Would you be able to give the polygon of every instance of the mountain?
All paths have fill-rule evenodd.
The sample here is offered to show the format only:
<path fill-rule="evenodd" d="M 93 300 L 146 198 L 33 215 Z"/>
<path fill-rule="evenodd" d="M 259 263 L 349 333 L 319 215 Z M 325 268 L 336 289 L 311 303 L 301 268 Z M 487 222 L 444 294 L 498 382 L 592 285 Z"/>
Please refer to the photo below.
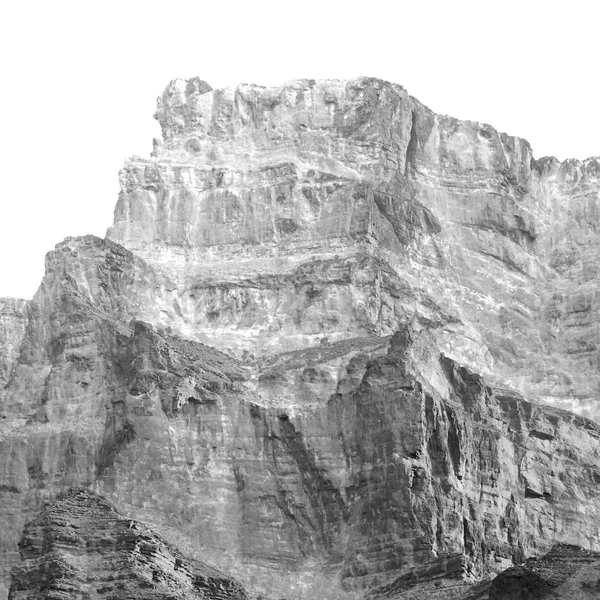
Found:
<path fill-rule="evenodd" d="M 495 131 L 492 127 L 434 114 L 399 86 L 367 77 L 347 82 L 299 80 L 274 89 L 248 85 L 218 91 L 198 78 L 172 81 L 158 101 L 157 117 L 164 133 L 149 159 L 131 158 L 120 175 L 121 191 L 107 238 L 68 238 L 46 256 L 46 275 L 31 302 L 3 301 L 0 324 L 8 342 L 0 349 L 0 513 L 5 532 L 0 541 L 0 593 L 5 597 L 25 523 L 35 520 L 43 505 L 72 488 L 92 490 L 189 557 L 231 574 L 253 597 L 322 598 L 402 597 L 431 588 L 430 597 L 468 597 L 498 573 L 563 542 L 600 550 L 600 422 L 597 335 L 599 307 L 596 297 L 600 157 L 579 161 L 534 160 L 528 142 Z"/>

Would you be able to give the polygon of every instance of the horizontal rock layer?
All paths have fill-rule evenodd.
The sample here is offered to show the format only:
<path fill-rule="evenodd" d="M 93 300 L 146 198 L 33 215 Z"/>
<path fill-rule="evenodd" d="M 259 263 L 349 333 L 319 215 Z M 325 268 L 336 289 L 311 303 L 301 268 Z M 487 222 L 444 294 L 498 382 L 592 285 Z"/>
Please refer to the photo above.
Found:
<path fill-rule="evenodd" d="M 534 558 L 526 561 L 524 565 L 509 569 L 495 578 L 490 587 L 489 600 L 535 600 L 545 598 L 569 600 L 586 600 L 600 597 L 600 553 L 592 552 L 576 546 L 562 544 L 553 547 L 549 553 L 538 559 Z"/>
<path fill-rule="evenodd" d="M 507 382 L 538 399 L 598 419 L 598 308 L 594 289 L 597 277 L 600 158 L 560 162 L 547 157 L 536 162 L 526 141 L 499 133 L 489 126 L 437 115 L 397 86 L 369 77 L 346 82 L 302 80 L 271 89 L 248 84 L 217 91 L 198 79 L 172 81 L 159 100 L 156 116 L 165 136 L 148 161 L 134 156 L 121 173 L 121 193 L 108 236 L 147 260 L 162 274 L 167 295 L 160 294 L 163 312 L 156 318 L 186 336 L 243 354 L 272 353 L 358 335 L 387 335 L 412 317 L 436 326 L 436 340 L 448 355 L 478 371 Z"/>

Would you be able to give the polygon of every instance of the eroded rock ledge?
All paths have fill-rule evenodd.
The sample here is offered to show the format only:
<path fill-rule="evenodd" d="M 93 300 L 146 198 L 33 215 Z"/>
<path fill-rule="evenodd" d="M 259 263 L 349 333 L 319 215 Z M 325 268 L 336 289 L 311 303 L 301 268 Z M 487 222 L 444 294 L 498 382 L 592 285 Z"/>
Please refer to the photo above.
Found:
<path fill-rule="evenodd" d="M 572 413 L 532 404 L 514 390 L 494 384 L 439 352 L 432 330 L 414 321 L 391 336 L 363 336 L 241 362 L 215 349 L 137 321 L 127 321 L 129 303 L 138 302 L 155 286 L 151 267 L 115 243 L 88 237 L 66 241 L 48 261 L 62 267 L 50 270 L 33 304 L 11 385 L 3 391 L 2 486 L 0 509 L 6 528 L 2 539 L 5 569 L 17 561 L 16 548 L 24 523 L 34 517 L 42 501 L 79 484 L 93 488 L 134 519 L 151 522 L 159 534 L 193 558 L 207 557 L 255 593 L 284 598 L 286 592 L 308 597 L 323 586 L 333 598 L 343 586 L 348 594 L 385 585 L 417 568 L 434 569 L 440 557 L 460 555 L 461 582 L 477 581 L 549 548 L 556 541 L 573 542 L 584 539 L 593 547 L 600 546 L 599 425 Z M 59 259 L 73 265 L 67 276 Z"/>

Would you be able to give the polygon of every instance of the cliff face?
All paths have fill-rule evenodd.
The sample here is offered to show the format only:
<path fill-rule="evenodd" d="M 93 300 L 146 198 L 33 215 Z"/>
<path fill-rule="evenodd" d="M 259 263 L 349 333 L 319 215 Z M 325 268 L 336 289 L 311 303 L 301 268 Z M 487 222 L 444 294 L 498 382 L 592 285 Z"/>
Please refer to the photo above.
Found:
<path fill-rule="evenodd" d="M 364 77 L 353 82 L 295 82 L 274 90 L 249 86 L 215 92 L 199 79 L 172 82 L 159 100 L 157 115 L 165 136 L 149 160 L 131 159 L 121 175 L 122 189 L 108 238 L 68 238 L 47 255 L 45 279 L 27 309 L 4 360 L 11 370 L 0 401 L 0 521 L 6 525 L 0 540 L 0 594 L 5 594 L 24 524 L 34 519 L 44 502 L 73 487 L 89 487 L 194 559 L 204 560 L 233 574 L 251 593 L 293 598 L 372 596 L 391 598 L 416 581 L 437 579 L 440 592 L 463 589 L 561 541 L 600 550 L 600 425 L 556 406 L 596 416 L 595 270 L 599 162 L 533 161 L 528 144 L 486 126 L 435 115 L 398 86 Z"/>
<path fill-rule="evenodd" d="M 161 320 L 184 335 L 238 352 L 276 352 L 359 335 L 387 335 L 412 316 L 435 328 L 438 341 L 447 354 L 479 371 L 503 380 L 545 401 L 599 419 L 598 396 L 597 304 L 594 293 L 598 255 L 599 158 L 577 161 L 533 160 L 528 142 L 497 132 L 489 126 L 436 115 L 396 85 L 364 77 L 351 82 L 302 80 L 275 89 L 247 85 L 215 91 L 199 79 L 172 82 L 159 100 L 156 116 L 165 136 L 151 160 L 132 159 L 121 174 L 122 191 L 108 235 L 149 262 L 169 280 Z"/>
<path fill-rule="evenodd" d="M 600 426 L 572 414 L 533 405 L 511 390 L 488 385 L 483 378 L 439 353 L 433 334 L 413 323 L 392 336 L 356 337 L 240 363 L 215 349 L 126 319 L 127 311 L 144 303 L 144 289 L 155 289 L 151 267 L 115 243 L 90 237 L 64 241 L 47 259 L 48 273 L 31 305 L 31 315 L 11 384 L 4 390 L 0 512 L 7 526 L 2 541 L 7 572 L 18 559 L 16 545 L 25 522 L 33 518 L 43 501 L 74 486 L 90 486 L 132 517 L 146 523 L 193 558 L 205 559 L 229 571 L 252 590 L 281 596 L 287 592 L 308 597 L 328 583 L 331 595 L 340 584 L 356 590 L 384 585 L 405 572 L 444 557 L 460 556 L 460 575 L 473 581 L 547 548 L 556 540 L 599 546 Z"/>

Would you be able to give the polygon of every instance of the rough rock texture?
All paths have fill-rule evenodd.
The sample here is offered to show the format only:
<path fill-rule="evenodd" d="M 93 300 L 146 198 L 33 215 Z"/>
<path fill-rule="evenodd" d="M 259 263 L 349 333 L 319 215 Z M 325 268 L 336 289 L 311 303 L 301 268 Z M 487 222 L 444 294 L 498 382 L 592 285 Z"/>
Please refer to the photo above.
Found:
<path fill-rule="evenodd" d="M 436 327 L 436 336 L 445 353 L 478 371 L 499 378 L 536 397 L 600 420 L 597 338 L 600 319 L 595 291 L 599 256 L 600 157 L 579 161 L 534 160 L 528 143 L 484 125 L 437 115 L 395 85 L 369 77 L 346 82 L 299 80 L 274 89 L 246 85 L 215 91 L 199 79 L 172 81 L 159 100 L 156 115 L 165 137 L 148 161 L 133 157 L 121 174 L 122 191 L 108 235 L 151 263 L 165 278 L 164 313 L 155 318 L 187 336 L 242 353 L 272 352 L 360 335 L 387 335 L 412 316 Z"/>
<path fill-rule="evenodd" d="M 474 582 L 534 553 L 545 552 L 556 539 L 600 547 L 600 426 L 574 414 L 533 405 L 509 389 L 489 386 L 484 379 L 440 353 L 430 331 L 410 323 L 393 336 L 352 338 L 270 356 L 243 365 L 217 350 L 126 319 L 129 302 L 137 306 L 154 286 L 149 266 L 113 242 L 90 237 L 66 241 L 48 256 L 48 273 L 31 305 L 31 315 L 12 382 L 3 393 L 1 468 L 4 484 L 0 489 L 2 521 L 10 525 L 2 539 L 6 569 L 17 560 L 16 547 L 24 522 L 31 519 L 42 501 L 73 486 L 88 485 L 116 504 L 120 511 L 148 524 L 189 556 L 203 558 L 228 571 L 251 590 L 280 597 L 289 592 L 308 599 L 327 584 L 332 595 L 340 582 L 352 591 L 379 586 L 445 555 L 462 555 L 461 577 Z"/>
<path fill-rule="evenodd" d="M 3 340 L 0 344 L 0 390 L 8 383 L 13 364 L 18 355 L 21 341 L 25 331 L 26 319 L 26 309 L 28 302 L 25 300 L 13 298 L 0 298 L 0 340 Z"/>
<path fill-rule="evenodd" d="M 68 238 L 47 255 L 45 278 L 27 309 L 21 343 L 6 353 L 11 372 L 0 398 L 0 523 L 0 598 L 4 598 L 24 524 L 35 518 L 44 502 L 74 486 L 92 489 L 192 558 L 204 560 L 232 574 L 250 593 L 290 599 L 391 597 L 476 598 L 484 588 L 468 587 L 563 541 L 600 551 L 600 426 L 581 415 L 530 402 L 538 400 L 597 416 L 594 277 L 597 251 L 594 215 L 598 201 L 598 161 L 533 161 L 528 143 L 481 125 L 436 115 L 395 85 L 363 77 L 352 82 L 294 82 L 273 90 L 251 86 L 215 91 L 199 79 L 172 82 L 159 100 L 157 115 L 165 135 L 149 160 L 132 158 L 121 175 L 122 189 L 108 238 Z"/>
<path fill-rule="evenodd" d="M 13 571 L 9 600 L 97 600 L 177 600 L 248 600 L 242 586 L 227 576 L 201 563 L 186 558 L 141 523 L 121 516 L 112 505 L 99 495 L 80 489 L 71 491 L 44 509 L 40 517 L 26 525 L 20 544 L 22 564 Z"/>
<path fill-rule="evenodd" d="M 524 565 L 508 569 L 493 580 L 489 590 L 489 600 L 535 600 L 545 598 L 561 600 L 576 600 L 595 599 L 600 597 L 600 553 L 589 551 L 577 546 L 561 544 L 553 547 L 550 552 L 541 558 L 528 559 Z"/>
<path fill-rule="evenodd" d="M 366 600 L 384 599 L 393 600 L 476 600 L 539 600 L 543 599 L 570 600 L 600 599 L 600 553 L 590 551 L 574 545 L 556 544 L 544 557 L 527 559 L 524 563 L 506 570 L 491 581 L 483 581 L 477 584 L 468 584 L 461 575 L 462 556 L 443 556 L 426 566 L 413 569 L 389 584 L 373 590 L 366 595 Z"/>

